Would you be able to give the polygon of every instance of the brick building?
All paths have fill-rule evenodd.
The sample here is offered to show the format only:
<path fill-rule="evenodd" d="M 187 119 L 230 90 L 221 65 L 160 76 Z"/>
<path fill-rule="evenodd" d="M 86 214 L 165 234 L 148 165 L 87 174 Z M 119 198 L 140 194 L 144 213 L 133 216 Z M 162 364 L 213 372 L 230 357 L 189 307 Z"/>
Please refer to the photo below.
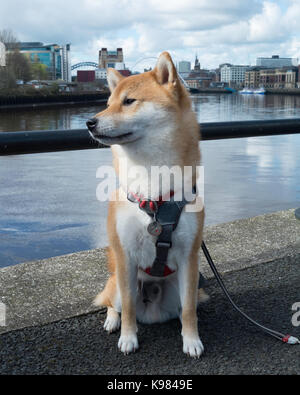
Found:
<path fill-rule="evenodd" d="M 87 82 L 91 82 L 95 81 L 95 70 L 78 70 L 77 73 L 77 81 L 82 83 Z"/>
<path fill-rule="evenodd" d="M 249 88 L 258 88 L 260 84 L 260 72 L 261 68 L 257 67 L 252 67 L 247 71 L 245 73 L 245 81 L 244 85 Z"/>
<path fill-rule="evenodd" d="M 295 88 L 297 83 L 298 75 L 298 67 L 288 67 L 290 68 L 267 69 L 260 70 L 260 74 L 259 83 L 262 86 L 266 88 Z"/>

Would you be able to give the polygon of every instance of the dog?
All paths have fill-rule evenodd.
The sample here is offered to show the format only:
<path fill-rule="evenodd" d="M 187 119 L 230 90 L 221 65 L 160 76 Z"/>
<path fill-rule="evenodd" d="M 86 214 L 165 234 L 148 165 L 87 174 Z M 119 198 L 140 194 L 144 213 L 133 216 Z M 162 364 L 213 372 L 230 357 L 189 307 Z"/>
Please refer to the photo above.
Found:
<path fill-rule="evenodd" d="M 190 182 L 195 186 L 197 178 L 197 167 L 200 162 L 199 137 L 199 128 L 189 95 L 181 82 L 169 52 L 164 52 L 159 56 L 155 68 L 145 73 L 124 77 L 112 67 L 107 70 L 107 81 L 111 93 L 106 109 L 86 122 L 92 138 L 112 148 L 114 166 L 120 180 L 120 188 L 114 192 L 109 203 L 107 227 L 109 242 L 107 253 L 110 276 L 103 291 L 94 300 L 95 306 L 107 306 L 107 316 L 103 328 L 110 333 L 122 328 L 118 346 L 121 352 L 128 354 L 138 349 L 137 321 L 150 324 L 180 318 L 182 325 L 183 352 L 193 357 L 199 357 L 203 352 L 204 348 L 198 333 L 197 305 L 208 298 L 203 289 L 198 290 L 198 251 L 201 245 L 204 217 L 204 208 L 194 212 L 188 212 L 186 205 L 192 203 L 185 201 L 181 204 L 180 215 L 168 236 L 172 235 L 172 246 L 156 242 L 155 232 L 161 233 L 162 225 L 152 220 L 157 206 L 165 207 L 166 202 L 171 200 L 171 192 L 177 194 L 175 183 L 158 183 L 146 177 L 141 177 L 137 186 L 130 175 L 130 170 L 142 167 L 149 175 L 153 166 L 174 168 L 174 178 L 181 177 L 184 167 L 189 167 L 191 171 Z M 148 271 L 153 268 L 155 259 L 161 260 L 165 253 L 167 274 L 153 275 Z M 126 161 L 127 173 L 119 166 Z M 132 195 L 128 200 L 128 189 Z M 148 226 L 154 228 L 151 233 Z M 148 205 L 148 211 L 143 209 Z"/>

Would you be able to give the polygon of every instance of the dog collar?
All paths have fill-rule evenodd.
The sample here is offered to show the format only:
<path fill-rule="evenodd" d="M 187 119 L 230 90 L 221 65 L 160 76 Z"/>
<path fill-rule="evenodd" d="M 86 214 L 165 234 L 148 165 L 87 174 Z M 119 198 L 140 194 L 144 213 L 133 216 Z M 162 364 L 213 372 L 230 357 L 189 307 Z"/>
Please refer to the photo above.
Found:
<path fill-rule="evenodd" d="M 135 193 L 129 191 L 127 195 L 127 199 L 132 202 L 137 203 L 139 204 L 139 208 L 147 213 L 148 215 L 153 216 L 158 210 L 158 208 L 171 198 L 174 196 L 174 192 L 172 189 L 169 193 L 163 196 L 159 196 L 158 199 L 152 200 L 144 198 L 143 195 L 139 195 Z"/>

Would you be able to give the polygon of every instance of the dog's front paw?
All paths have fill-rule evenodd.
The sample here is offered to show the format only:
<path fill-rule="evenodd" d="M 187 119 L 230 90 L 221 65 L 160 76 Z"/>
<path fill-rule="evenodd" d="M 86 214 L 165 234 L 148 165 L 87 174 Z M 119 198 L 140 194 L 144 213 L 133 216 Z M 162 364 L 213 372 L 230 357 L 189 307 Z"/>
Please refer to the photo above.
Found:
<path fill-rule="evenodd" d="M 112 333 L 116 331 L 120 328 L 121 321 L 120 318 L 119 313 L 118 313 L 114 311 L 109 313 L 108 312 L 106 320 L 104 324 L 104 328 L 108 333 Z"/>
<path fill-rule="evenodd" d="M 123 352 L 126 355 L 137 350 L 139 346 L 138 345 L 137 335 L 135 334 L 130 334 L 128 335 L 121 335 L 120 339 L 119 337 L 118 347 L 122 353 Z"/>
<path fill-rule="evenodd" d="M 194 358 L 199 358 L 202 353 L 203 353 L 204 349 L 204 347 L 199 337 L 193 338 L 188 336 L 184 336 L 183 339 L 183 352 Z"/>

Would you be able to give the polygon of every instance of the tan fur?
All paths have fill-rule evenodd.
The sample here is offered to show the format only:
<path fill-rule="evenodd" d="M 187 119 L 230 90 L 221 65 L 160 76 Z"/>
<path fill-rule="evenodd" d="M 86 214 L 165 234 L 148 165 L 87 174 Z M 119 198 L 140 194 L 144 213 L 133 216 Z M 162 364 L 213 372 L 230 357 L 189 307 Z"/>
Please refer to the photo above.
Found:
<path fill-rule="evenodd" d="M 110 70 L 109 86 L 112 91 L 107 109 L 97 114 L 96 118 L 115 116 L 116 122 L 122 122 L 122 116 L 129 118 L 133 116 L 145 102 L 155 103 L 173 115 L 177 125 L 173 132 L 170 150 L 177 153 L 176 163 L 169 163 L 170 167 L 176 165 L 181 167 L 192 166 L 193 172 L 193 183 L 196 183 L 196 167 L 200 161 L 200 155 L 198 146 L 199 136 L 198 123 L 195 115 L 192 110 L 190 99 L 186 91 L 177 77 L 175 68 L 169 54 L 165 52 L 160 57 L 154 70 L 138 75 L 123 78 L 114 70 Z M 108 307 L 108 318 L 115 319 L 114 305 L 117 293 L 120 292 L 122 303 L 122 314 L 121 337 L 137 332 L 135 303 L 130 285 L 130 277 L 129 268 L 126 264 L 126 254 L 122 245 L 117 230 L 116 219 L 118 211 L 124 209 L 125 205 L 119 198 L 125 192 L 120 188 L 113 196 L 109 204 L 107 226 L 109 245 L 107 251 L 108 267 L 110 276 L 103 291 L 94 300 L 95 305 Z M 198 251 L 201 245 L 204 216 L 203 210 L 197 214 L 198 229 L 189 258 L 187 276 L 188 287 L 182 307 L 182 334 L 184 338 L 190 337 L 195 340 L 198 336 L 196 308 L 198 302 L 207 299 L 205 292 L 197 289 L 198 277 Z M 114 166 L 117 173 L 119 172 L 119 158 L 116 146 L 112 146 Z M 133 98 L 137 100 L 132 106 L 123 106 L 124 98 Z M 148 160 L 152 159 L 152 166 L 159 165 L 159 158 L 151 157 L 150 151 Z"/>
<path fill-rule="evenodd" d="M 201 245 L 202 239 L 202 235 L 204 219 L 204 211 L 203 211 L 197 213 L 198 227 L 197 237 L 195 238 L 192 250 L 189 257 L 188 280 L 189 286 L 184 303 L 182 311 L 182 333 L 189 335 L 194 333 L 198 331 L 197 326 L 197 316 L 195 311 L 197 304 L 199 294 L 198 293 L 198 251 Z"/>

